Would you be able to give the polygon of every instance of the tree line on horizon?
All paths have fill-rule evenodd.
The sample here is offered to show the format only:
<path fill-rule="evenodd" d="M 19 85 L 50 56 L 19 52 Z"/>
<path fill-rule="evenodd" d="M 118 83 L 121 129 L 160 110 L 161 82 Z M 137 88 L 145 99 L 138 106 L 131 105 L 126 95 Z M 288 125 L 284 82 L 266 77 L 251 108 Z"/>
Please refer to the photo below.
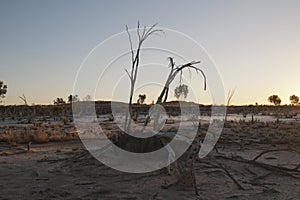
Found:
<path fill-rule="evenodd" d="M 68 103 L 76 102 L 80 101 L 80 99 L 78 95 L 74 95 L 70 94 L 67 98 L 67 101 L 60 97 L 57 97 L 57 98 L 53 100 L 53 104 L 56 105 L 62 105 Z M 184 84 L 180 84 L 179 86 L 175 88 L 174 93 L 176 94 L 174 95 L 179 101 L 180 96 L 183 96 L 184 100 L 186 98 L 189 91 L 188 90 L 188 86 Z M 0 80 L 0 103 L 1 103 L 7 93 L 7 86 L 4 82 Z M 278 95 L 274 94 L 270 96 L 269 96 L 267 100 L 276 106 L 279 106 L 281 103 L 281 99 Z M 289 97 L 292 106 L 293 105 L 300 105 L 299 100 L 299 96 L 298 96 L 294 94 Z M 146 94 L 139 94 L 137 102 L 137 104 L 143 104 L 146 98 Z M 91 101 L 92 99 L 91 95 L 86 95 L 83 99 L 83 101 Z M 22 98 L 20 97 L 25 103 L 27 106 L 27 102 L 25 96 L 24 94 Z M 257 102 L 256 105 L 258 105 Z"/>
<path fill-rule="evenodd" d="M 281 103 L 281 98 L 277 95 L 273 95 L 269 96 L 267 100 L 271 103 L 272 103 L 276 106 L 279 106 Z M 299 96 L 298 96 L 294 94 L 290 96 L 289 99 L 291 103 L 291 105 L 299 105 Z"/>

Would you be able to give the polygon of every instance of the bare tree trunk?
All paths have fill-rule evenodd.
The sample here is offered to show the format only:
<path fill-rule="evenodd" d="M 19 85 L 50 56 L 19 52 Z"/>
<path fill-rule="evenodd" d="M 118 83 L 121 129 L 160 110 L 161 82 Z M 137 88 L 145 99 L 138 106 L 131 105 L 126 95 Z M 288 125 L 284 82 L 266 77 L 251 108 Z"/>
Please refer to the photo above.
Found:
<path fill-rule="evenodd" d="M 129 109 L 126 115 L 124 128 L 126 132 L 130 132 L 131 131 L 131 127 L 132 107 L 132 102 L 134 91 L 135 85 L 137 78 L 137 74 L 139 66 L 140 60 L 140 52 L 144 41 L 151 35 L 157 32 L 162 32 L 162 30 L 156 29 L 154 29 L 156 25 L 156 24 L 153 25 L 149 28 L 148 28 L 144 26 L 142 30 L 140 29 L 140 25 L 138 21 L 137 33 L 138 37 L 138 45 L 136 51 L 134 51 L 132 41 L 132 39 L 127 26 L 126 27 L 126 32 L 127 32 L 130 44 L 131 54 L 131 63 L 132 63 L 131 67 L 131 71 L 130 73 L 125 69 L 126 72 L 129 77 L 131 86 L 130 93 L 128 109 Z"/>

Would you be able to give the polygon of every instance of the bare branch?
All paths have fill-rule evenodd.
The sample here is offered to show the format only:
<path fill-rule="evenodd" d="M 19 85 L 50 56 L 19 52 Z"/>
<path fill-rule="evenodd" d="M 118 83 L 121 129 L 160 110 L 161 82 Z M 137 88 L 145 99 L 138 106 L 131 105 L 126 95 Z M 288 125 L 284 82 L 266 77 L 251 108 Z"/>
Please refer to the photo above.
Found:
<path fill-rule="evenodd" d="M 124 68 L 125 71 L 130 79 L 131 79 L 131 77 L 127 69 Z"/>
<path fill-rule="evenodd" d="M 175 65 L 174 61 L 172 57 L 168 57 L 169 61 L 170 61 L 169 66 L 173 69 Z"/>
<path fill-rule="evenodd" d="M 180 81 L 179 81 L 181 85 L 182 81 L 182 77 L 183 71 L 181 69 L 180 74 Z"/>
<path fill-rule="evenodd" d="M 157 30 L 153 30 L 149 32 L 144 36 L 147 37 L 151 35 L 155 34 L 159 32 L 163 32 L 163 30 L 161 29 L 155 29 Z"/>
<path fill-rule="evenodd" d="M 291 149 L 270 149 L 272 150 L 267 150 L 263 151 L 254 158 L 251 160 L 256 161 L 259 159 L 259 158 L 265 154 L 273 152 L 282 151 L 288 151 Z"/>
<path fill-rule="evenodd" d="M 221 164 L 220 165 L 219 164 L 220 168 L 224 170 L 224 171 L 228 176 L 228 178 L 229 176 L 231 180 L 237 185 L 239 189 L 244 190 L 246 189 L 237 181 L 238 180 L 234 178 L 233 175 L 231 175 L 229 171 Z"/>
<path fill-rule="evenodd" d="M 140 34 L 140 22 L 138 20 L 137 29 L 137 34 L 140 42 L 141 37 Z"/>
<path fill-rule="evenodd" d="M 200 69 L 192 65 L 200 63 L 200 61 L 192 61 L 192 62 L 179 66 L 176 67 L 175 70 L 174 74 L 172 75 L 172 79 L 174 79 L 178 72 L 179 72 L 186 68 L 194 69 L 198 74 L 199 71 L 202 75 L 204 80 L 204 90 L 206 90 L 206 77 L 203 71 Z"/>
<path fill-rule="evenodd" d="M 188 67 L 189 75 L 190 80 L 192 76 L 192 74 L 191 69 L 189 68 Z M 197 71 L 197 73 L 198 73 L 198 72 Z"/>
<path fill-rule="evenodd" d="M 18 96 L 23 102 L 24 100 L 24 104 L 27 105 L 28 105 L 27 102 L 27 100 L 24 94 L 22 96 Z"/>
<path fill-rule="evenodd" d="M 126 32 L 127 32 L 130 44 L 131 53 L 132 61 L 133 63 L 134 57 L 134 53 L 132 44 L 132 40 L 131 36 L 129 32 L 128 26 L 126 24 Z"/>
<path fill-rule="evenodd" d="M 155 33 L 158 31 L 154 30 L 153 30 L 156 25 L 151 26 L 148 30 L 146 26 L 143 27 L 143 31 L 141 31 L 139 22 L 138 20 L 137 29 L 138 43 L 137 48 L 134 52 L 133 48 L 132 39 L 127 26 L 126 25 L 126 29 L 129 39 L 131 51 L 131 62 L 132 60 L 131 66 L 131 70 L 130 74 L 125 68 L 125 71 L 129 77 L 131 82 L 130 94 L 129 101 L 129 114 L 131 117 L 132 113 L 132 101 L 134 89 L 137 78 L 137 74 L 139 66 L 140 58 L 140 54 L 143 43 L 150 35 Z M 125 124 L 125 129 L 130 132 L 131 120 L 128 121 L 128 115 L 126 115 Z"/>
<path fill-rule="evenodd" d="M 227 100 L 227 105 L 228 107 L 231 103 L 233 97 L 235 93 L 235 89 L 230 89 L 228 93 Z"/>
<path fill-rule="evenodd" d="M 204 90 L 206 90 L 207 86 L 207 82 L 206 84 L 207 80 L 206 82 L 206 77 L 203 71 L 199 69 L 197 70 L 198 72 L 199 70 L 202 75 L 204 79 Z"/>
<path fill-rule="evenodd" d="M 146 29 L 148 27 L 144 26 L 143 29 L 142 38 L 144 38 L 145 37 Z"/>
<path fill-rule="evenodd" d="M 152 33 L 150 32 L 155 31 L 161 31 L 159 29 L 153 30 L 156 26 L 158 24 L 156 23 L 154 24 L 147 30 L 146 35 L 151 35 Z"/>

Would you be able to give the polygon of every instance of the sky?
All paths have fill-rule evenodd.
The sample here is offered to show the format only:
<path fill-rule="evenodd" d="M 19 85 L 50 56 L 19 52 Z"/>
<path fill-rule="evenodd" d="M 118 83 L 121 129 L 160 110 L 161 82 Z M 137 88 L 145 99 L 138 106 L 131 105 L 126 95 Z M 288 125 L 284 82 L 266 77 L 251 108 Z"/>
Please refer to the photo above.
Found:
<path fill-rule="evenodd" d="M 300 14 L 299 10 L 300 2 L 296 0 L 257 0 L 239 1 L 235 0 L 219 1 L 214 0 L 208 1 L 140 1 L 136 0 L 128 1 L 93 1 L 63 0 L 28 1 L 0 0 L 0 78 L 8 87 L 8 92 L 2 103 L 6 105 L 23 103 L 18 97 L 24 94 L 30 104 L 53 104 L 53 100 L 58 97 L 66 99 L 68 95 L 74 92 L 74 86 L 83 82 L 76 82 L 82 66 L 89 65 L 91 56 L 97 57 L 97 73 L 89 72 L 93 75 L 101 75 L 107 66 L 105 54 L 109 54 L 112 58 L 117 57 L 120 52 L 114 50 L 129 50 L 128 38 L 123 35 L 105 43 L 108 38 L 125 30 L 125 25 L 135 29 L 138 19 L 142 25 L 150 26 L 155 23 L 162 27 L 179 32 L 177 39 L 172 37 L 172 32 L 166 31 L 164 36 L 149 38 L 148 46 L 159 44 L 166 38 L 167 47 L 177 48 L 182 53 L 190 59 L 197 59 L 198 52 L 188 46 L 189 42 L 182 35 L 186 35 L 198 43 L 205 50 L 200 53 L 204 54 L 203 60 L 210 58 L 223 83 L 225 96 L 231 88 L 236 90 L 231 104 L 241 105 L 246 104 L 268 104 L 267 99 L 269 95 L 276 94 L 280 96 L 283 104 L 288 104 L 290 95 L 295 94 L 300 96 Z M 97 99 L 104 100 L 114 99 L 126 101 L 129 83 L 123 68 L 130 69 L 130 55 L 128 51 L 125 56 L 119 59 L 111 66 L 103 79 L 94 82 L 99 85 L 91 87 L 97 90 L 92 96 Z M 141 70 L 139 74 L 139 80 L 158 83 L 162 84 L 168 72 L 167 53 L 158 53 L 143 54 L 142 66 L 153 66 Z M 148 102 L 154 101 L 159 93 L 161 85 L 157 84 L 148 85 L 142 81 L 137 87 L 144 87 L 136 90 L 136 95 L 140 93 L 146 93 Z M 197 75 L 193 76 L 190 88 L 194 90 L 202 90 L 202 80 L 199 76 L 196 82 L 192 82 Z M 195 99 L 202 103 L 211 103 L 213 97 L 201 97 L 201 93 L 195 93 Z M 210 65 L 207 61 L 198 67 L 205 69 Z M 215 77 L 209 76 L 211 86 Z M 90 56 L 92 51 L 96 46 L 95 55 Z M 177 59 L 179 65 L 186 61 Z M 91 94 L 92 90 L 85 93 Z M 173 87 L 178 83 L 177 79 Z M 89 83 L 88 79 L 85 84 Z"/>

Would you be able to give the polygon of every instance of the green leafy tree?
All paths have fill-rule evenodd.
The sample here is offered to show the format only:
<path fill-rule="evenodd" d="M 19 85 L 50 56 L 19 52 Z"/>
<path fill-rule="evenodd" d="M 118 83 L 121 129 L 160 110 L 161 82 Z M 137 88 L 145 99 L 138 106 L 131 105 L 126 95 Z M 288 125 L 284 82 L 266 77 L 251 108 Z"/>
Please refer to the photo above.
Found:
<path fill-rule="evenodd" d="M 1 98 L 2 100 L 5 96 L 7 92 L 7 85 L 4 85 L 3 81 L 0 81 L 0 103 L 2 102 Z"/>
<path fill-rule="evenodd" d="M 77 102 L 80 100 L 78 96 L 79 95 L 74 95 L 70 94 L 68 97 L 68 103 Z"/>
<path fill-rule="evenodd" d="M 146 98 L 146 94 L 139 94 L 139 97 L 137 101 L 138 104 L 143 104 Z"/>
<path fill-rule="evenodd" d="M 289 98 L 291 102 L 292 105 L 297 105 L 299 102 L 299 97 L 294 94 L 295 95 L 290 96 Z"/>
<path fill-rule="evenodd" d="M 268 101 L 271 103 L 272 103 L 276 106 L 280 105 L 281 101 L 280 97 L 277 95 L 272 95 L 268 97 Z"/>
<path fill-rule="evenodd" d="M 63 99 L 64 98 L 57 98 L 53 101 L 54 103 L 54 105 L 62 105 L 66 103 Z"/>
<path fill-rule="evenodd" d="M 174 93 L 175 93 L 174 96 L 178 99 L 182 96 L 185 98 L 183 99 L 187 98 L 187 97 L 189 90 L 188 91 L 188 86 L 184 84 L 182 84 L 176 87 Z"/>
<path fill-rule="evenodd" d="M 91 101 L 92 99 L 91 95 L 86 95 L 83 99 L 83 101 Z"/>

